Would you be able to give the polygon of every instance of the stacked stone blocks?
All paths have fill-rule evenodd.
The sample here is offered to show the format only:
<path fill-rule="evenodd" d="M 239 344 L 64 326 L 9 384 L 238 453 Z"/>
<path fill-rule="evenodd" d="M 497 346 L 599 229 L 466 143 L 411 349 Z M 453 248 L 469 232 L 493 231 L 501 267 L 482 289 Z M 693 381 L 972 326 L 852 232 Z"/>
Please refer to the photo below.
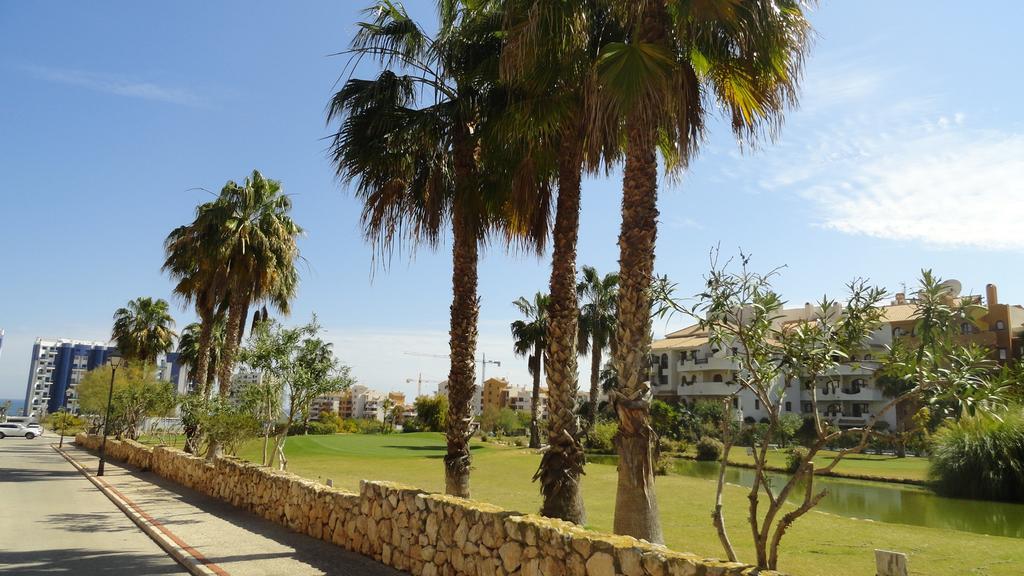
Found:
<path fill-rule="evenodd" d="M 381 563 L 418 576 L 778 576 L 778 573 L 678 552 L 629 537 L 597 533 L 568 522 L 508 511 L 493 505 L 437 494 L 390 482 L 362 481 L 358 494 L 331 487 L 287 473 L 232 458 L 219 458 L 214 463 L 169 447 L 151 448 L 133 441 L 108 439 L 106 447 L 108 458 L 122 461 L 207 495 L 217 498 L 296 531 L 376 559 Z M 76 435 L 76 444 L 91 450 L 99 448 L 100 436 Z"/>

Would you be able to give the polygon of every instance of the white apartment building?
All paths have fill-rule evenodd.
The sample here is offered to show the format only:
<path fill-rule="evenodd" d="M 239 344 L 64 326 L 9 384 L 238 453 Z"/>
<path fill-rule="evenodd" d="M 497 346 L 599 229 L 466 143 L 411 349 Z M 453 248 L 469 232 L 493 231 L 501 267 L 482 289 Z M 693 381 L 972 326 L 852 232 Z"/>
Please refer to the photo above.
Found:
<path fill-rule="evenodd" d="M 532 387 L 513 387 L 508 390 L 507 406 L 513 410 L 530 413 L 532 406 Z M 547 390 L 542 388 L 539 393 L 539 418 L 547 418 L 548 400 Z"/>
<path fill-rule="evenodd" d="M 711 345 L 708 333 L 696 325 L 668 334 L 665 338 L 652 343 L 652 393 L 657 398 L 669 401 L 680 401 L 690 405 L 699 400 L 731 397 L 736 418 L 747 423 L 767 421 L 767 411 L 749 390 L 743 389 L 734 382 L 739 366 L 732 356 L 737 350 L 721 350 Z M 885 323 L 871 335 L 860 358 L 852 358 L 833 373 L 820 379 L 816 391 L 819 411 L 823 417 L 842 427 L 850 427 L 865 424 L 871 416 L 880 411 L 889 400 L 875 384 L 874 373 L 887 345 L 892 345 L 894 329 L 892 323 L 907 321 L 914 314 L 914 304 L 904 303 L 885 307 Z M 783 395 L 781 402 L 783 412 L 802 416 L 813 414 L 810 392 L 793 380 L 778 383 Z M 804 307 L 780 311 L 777 326 L 812 320 L 820 313 L 820 309 L 807 303 Z M 894 427 L 896 423 L 896 411 L 891 409 L 879 418 Z"/>

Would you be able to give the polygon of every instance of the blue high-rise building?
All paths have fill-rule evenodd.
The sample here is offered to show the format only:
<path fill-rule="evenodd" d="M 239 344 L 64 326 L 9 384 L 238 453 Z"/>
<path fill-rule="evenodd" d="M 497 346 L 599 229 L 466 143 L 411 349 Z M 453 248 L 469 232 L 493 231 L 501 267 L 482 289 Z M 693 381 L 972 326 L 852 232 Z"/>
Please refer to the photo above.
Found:
<path fill-rule="evenodd" d="M 73 412 L 78 412 L 77 386 L 85 373 L 104 364 L 114 348 L 103 342 L 82 341 L 69 339 L 47 340 L 39 338 L 34 344 L 28 379 L 24 411 L 24 415 L 40 417 L 46 413 L 55 412 L 64 407 Z"/>

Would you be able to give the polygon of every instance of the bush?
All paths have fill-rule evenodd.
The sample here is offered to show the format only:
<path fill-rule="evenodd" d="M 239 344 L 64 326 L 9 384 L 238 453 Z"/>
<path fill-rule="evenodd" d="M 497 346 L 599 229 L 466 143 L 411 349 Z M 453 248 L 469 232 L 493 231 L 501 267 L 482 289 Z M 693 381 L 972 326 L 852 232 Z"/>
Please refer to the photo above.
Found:
<path fill-rule="evenodd" d="M 806 447 L 800 446 L 796 446 L 787 451 L 787 461 L 786 468 L 791 473 L 795 473 L 799 468 L 807 459 L 809 455 L 809 451 Z"/>
<path fill-rule="evenodd" d="M 706 436 L 696 443 L 696 459 L 700 461 L 718 461 L 722 456 L 724 449 L 722 441 Z"/>
<path fill-rule="evenodd" d="M 933 437 L 932 455 L 930 459 L 929 476 L 934 483 L 936 491 L 944 495 L 968 498 L 1014 501 L 1024 500 L 1024 417 L 1018 408 L 1002 415 L 999 419 L 992 417 L 964 417 L 957 422 L 946 423 Z"/>
<path fill-rule="evenodd" d="M 586 448 L 594 452 L 603 453 L 615 453 L 615 448 L 614 439 L 618 431 L 618 425 L 617 421 L 605 420 L 596 423 L 587 435 L 586 442 Z"/>
<path fill-rule="evenodd" d="M 306 433 L 316 435 L 329 435 L 337 433 L 337 428 L 335 424 L 331 422 L 312 421 L 307 425 Z"/>
<path fill-rule="evenodd" d="M 682 440 L 674 440 L 670 438 L 660 437 L 658 443 L 659 451 L 662 453 L 675 453 L 680 454 L 685 452 L 688 447 L 688 443 Z"/>
<path fill-rule="evenodd" d="M 668 475 L 673 466 L 673 458 L 667 454 L 663 453 L 658 456 L 654 466 L 654 473 L 661 476 Z"/>

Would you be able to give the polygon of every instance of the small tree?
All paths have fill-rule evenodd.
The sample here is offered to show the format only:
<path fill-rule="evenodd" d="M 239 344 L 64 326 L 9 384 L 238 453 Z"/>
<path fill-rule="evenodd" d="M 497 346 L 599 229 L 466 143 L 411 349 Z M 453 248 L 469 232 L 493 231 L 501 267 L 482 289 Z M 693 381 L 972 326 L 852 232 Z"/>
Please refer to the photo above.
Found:
<path fill-rule="evenodd" d="M 417 398 L 414 403 L 415 409 L 417 413 L 417 420 L 423 429 L 428 431 L 439 432 L 445 430 L 445 422 L 448 410 L 448 400 L 446 396 L 442 395 L 434 396 L 421 396 Z"/>
<path fill-rule="evenodd" d="M 999 405 L 1003 384 L 995 378 L 996 372 L 976 349 L 956 345 L 950 335 L 961 319 L 974 317 L 967 311 L 967 300 L 952 298 L 933 274 L 924 271 L 916 300 L 916 339 L 896 342 L 885 361 L 888 373 L 898 372 L 906 383 L 905 391 L 892 398 L 861 426 L 841 429 L 824 419 L 818 405 L 817 388 L 836 376 L 839 367 L 861 352 L 883 320 L 881 304 L 886 292 L 859 279 L 848 284 L 849 294 L 843 306 L 826 297 L 821 300 L 813 317 L 797 322 L 782 322 L 783 299 L 771 289 L 771 279 L 777 272 L 761 275 L 748 270 L 748 259 L 744 255 L 740 272 L 730 272 L 727 265 L 719 269 L 714 258 L 705 291 L 697 296 L 697 304 L 688 310 L 675 303 L 674 308 L 694 316 L 709 334 L 711 346 L 730 351 L 738 369 L 734 378 L 740 389 L 751 392 L 768 413 L 768 421 L 752 436 L 755 473 L 748 497 L 748 515 L 758 567 L 776 570 L 780 543 L 791 524 L 818 504 L 827 492 L 815 490 L 814 476 L 831 472 L 845 456 L 863 451 L 872 436 L 880 434 L 879 419 L 902 402 L 918 402 L 957 406 L 959 411 L 971 412 Z M 787 386 L 795 383 L 807 391 L 811 403 L 813 430 L 807 450 L 794 474 L 777 490 L 769 482 L 766 473 L 769 444 L 796 432 L 795 422 L 784 421 L 782 407 Z M 737 559 L 724 524 L 722 494 L 732 439 L 727 426 L 723 425 L 724 444 L 713 521 L 729 560 Z M 814 459 L 822 449 L 849 439 L 849 447 L 840 449 L 826 465 L 816 469 Z M 783 513 L 794 490 L 802 490 L 803 496 L 795 508 Z M 768 508 L 759 510 L 765 498 Z M 731 396 L 724 401 L 728 411 Z"/>
<path fill-rule="evenodd" d="M 258 412 L 265 417 L 271 396 L 287 395 L 288 403 L 284 425 L 275 428 L 276 435 L 273 452 L 264 463 L 272 466 L 276 457 L 280 470 L 288 468 L 284 449 L 289 430 L 299 417 L 307 412 L 310 405 L 315 398 L 347 389 L 354 382 L 348 366 L 341 365 L 334 356 L 332 346 L 318 337 L 322 331 L 315 317 L 309 324 L 294 328 L 285 328 L 272 321 L 260 323 L 250 337 L 247 347 L 242 351 L 241 358 L 244 364 L 259 373 L 267 392 L 253 395 L 261 399 Z M 264 435 L 267 429 L 264 425 Z"/>
<path fill-rule="evenodd" d="M 168 415 L 173 411 L 176 401 L 171 384 L 157 379 L 152 366 L 137 362 L 121 367 L 116 371 L 110 409 L 110 421 L 108 430 L 118 437 L 137 438 L 140 427 L 146 417 Z M 107 413 L 107 403 L 112 368 L 107 364 L 86 373 L 77 388 L 80 410 L 84 414 L 93 416 L 95 421 L 101 421 Z"/>

